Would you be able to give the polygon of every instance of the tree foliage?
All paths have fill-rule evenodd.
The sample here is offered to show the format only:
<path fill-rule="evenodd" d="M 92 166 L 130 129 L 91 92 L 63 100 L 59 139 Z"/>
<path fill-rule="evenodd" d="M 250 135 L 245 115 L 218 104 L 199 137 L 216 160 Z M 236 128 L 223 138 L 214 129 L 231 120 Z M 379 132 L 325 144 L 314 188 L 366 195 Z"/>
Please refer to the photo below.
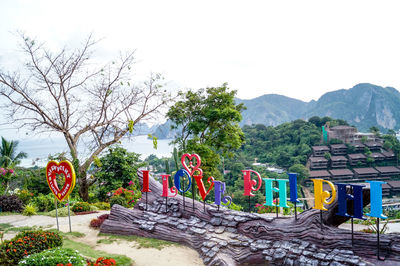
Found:
<path fill-rule="evenodd" d="M 77 175 L 80 194 L 83 200 L 88 200 L 88 188 L 96 181 L 87 178 L 86 171 L 95 159 L 105 149 L 111 145 L 116 143 L 130 131 L 134 130 L 135 125 L 148 119 L 152 119 L 171 98 L 169 94 L 162 87 L 163 83 L 161 75 L 151 75 L 148 81 L 141 85 L 134 85 L 132 80 L 133 74 L 134 53 L 121 54 L 119 59 L 100 66 L 92 60 L 93 48 L 96 43 L 90 35 L 80 48 L 73 50 L 65 48 L 55 53 L 48 49 L 43 45 L 21 33 L 22 45 L 22 50 L 27 59 L 26 63 L 17 72 L 11 72 L 0 68 L 0 95 L 5 103 L 2 110 L 7 111 L 8 118 L 13 125 L 37 132 L 58 132 L 62 134 L 68 145 Z M 87 148 L 86 155 L 78 149 L 78 142 L 83 142 Z"/>
<path fill-rule="evenodd" d="M 6 168 L 13 168 L 18 165 L 19 165 L 21 161 L 20 160 L 27 157 L 27 154 L 24 152 L 19 152 L 17 155 L 17 149 L 19 142 L 17 141 L 7 141 L 3 136 L 2 139 L 0 150 L 0 166 Z"/>
<path fill-rule="evenodd" d="M 97 180 L 98 184 L 98 198 L 103 201 L 108 193 L 121 187 L 127 187 L 132 180 L 138 192 L 140 186 L 139 186 L 137 174 L 137 170 L 145 165 L 145 163 L 141 162 L 139 156 L 141 155 L 131 152 L 129 152 L 125 149 L 119 146 L 115 146 L 109 148 L 107 153 L 100 158 L 101 165 L 96 171 L 95 176 Z"/>
<path fill-rule="evenodd" d="M 220 164 L 220 153 L 224 156 L 229 155 L 241 146 L 244 140 L 244 136 L 239 124 L 242 118 L 241 113 L 244 108 L 243 104 L 235 104 L 234 99 L 237 91 L 230 91 L 226 83 L 219 87 L 212 87 L 205 89 L 201 89 L 197 92 L 189 91 L 181 95 L 183 98 L 170 108 L 167 114 L 168 118 L 173 122 L 172 128 L 176 129 L 181 127 L 181 131 L 174 141 L 178 146 L 181 152 L 197 153 L 203 158 L 202 168 L 207 174 L 215 176 L 220 174 L 216 167 Z"/>

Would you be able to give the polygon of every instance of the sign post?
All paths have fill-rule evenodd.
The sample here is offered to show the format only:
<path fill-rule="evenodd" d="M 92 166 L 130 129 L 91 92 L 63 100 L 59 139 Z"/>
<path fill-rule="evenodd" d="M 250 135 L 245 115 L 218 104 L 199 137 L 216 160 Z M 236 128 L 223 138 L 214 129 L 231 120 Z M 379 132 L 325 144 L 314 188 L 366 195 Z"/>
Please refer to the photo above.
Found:
<path fill-rule="evenodd" d="M 68 161 L 62 161 L 59 163 L 56 161 L 49 161 L 46 167 L 46 178 L 50 189 L 55 197 L 56 216 L 57 224 L 57 230 L 59 230 L 58 213 L 57 204 L 57 200 L 61 202 L 66 199 L 68 199 L 68 206 L 69 226 L 70 232 L 72 231 L 71 226 L 70 210 L 69 201 L 69 196 L 72 191 L 75 187 L 76 177 L 73 165 Z M 57 175 L 63 175 L 65 181 L 63 187 L 59 189 L 56 178 L 57 178 Z"/>

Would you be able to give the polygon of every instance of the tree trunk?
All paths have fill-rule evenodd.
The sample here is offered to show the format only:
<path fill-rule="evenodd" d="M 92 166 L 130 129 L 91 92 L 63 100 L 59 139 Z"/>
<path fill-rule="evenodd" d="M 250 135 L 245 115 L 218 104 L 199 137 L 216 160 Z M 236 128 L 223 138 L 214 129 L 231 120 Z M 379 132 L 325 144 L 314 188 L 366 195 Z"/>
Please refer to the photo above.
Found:
<path fill-rule="evenodd" d="M 168 199 L 168 207 L 166 211 L 165 198 L 161 197 L 162 188 L 160 183 L 150 177 L 150 188 L 152 192 L 148 193 L 148 201 L 147 212 L 145 201 L 146 197 L 145 193 L 135 209 L 127 209 L 118 205 L 113 206 L 109 218 L 103 224 L 99 230 L 103 233 L 134 235 L 156 238 L 181 243 L 197 250 L 206 265 L 240 265 L 244 264 L 291 265 L 366 265 L 365 262 L 380 264 L 376 257 L 377 235 L 358 232 L 354 232 L 354 246 L 351 241 L 351 231 L 336 228 L 347 219 L 336 215 L 337 202 L 333 203 L 328 210 L 322 213 L 322 225 L 320 218 L 320 211 L 311 209 L 298 215 L 298 219 L 282 217 L 272 218 L 259 214 L 240 212 L 212 206 L 207 204 L 204 210 L 203 203 L 196 201 L 194 211 L 192 207 L 192 199 L 185 198 L 185 211 L 183 207 L 183 199 L 180 195 Z M 394 264 L 400 264 L 400 236 L 396 234 L 381 235 L 381 256 L 385 257 L 385 265 Z M 369 197 L 365 197 L 364 203 L 369 204 Z M 365 190 L 364 195 L 369 195 L 369 190 Z M 138 175 L 142 181 L 141 171 Z"/>
<path fill-rule="evenodd" d="M 89 186 L 86 179 L 86 171 L 83 171 L 79 170 L 77 174 L 77 180 L 79 183 L 79 194 L 83 201 L 87 202 L 89 199 Z"/>

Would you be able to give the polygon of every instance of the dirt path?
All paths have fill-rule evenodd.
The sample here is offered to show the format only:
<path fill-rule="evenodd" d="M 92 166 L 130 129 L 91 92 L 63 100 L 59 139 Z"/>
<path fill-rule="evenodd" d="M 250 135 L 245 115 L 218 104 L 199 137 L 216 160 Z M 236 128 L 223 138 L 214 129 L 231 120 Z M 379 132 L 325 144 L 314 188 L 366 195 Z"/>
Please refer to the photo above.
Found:
<path fill-rule="evenodd" d="M 78 238 L 73 236 L 72 240 L 90 245 L 94 250 L 101 250 L 106 252 L 128 256 L 134 260 L 136 266 L 152 266 L 154 265 L 169 266 L 204 265 L 198 253 L 194 250 L 185 246 L 177 245 L 167 246 L 160 250 L 153 248 L 138 248 L 138 244 L 134 241 L 118 240 L 108 244 L 96 242 L 107 237 L 98 236 L 98 230 L 91 229 L 88 225 L 92 219 L 106 212 L 84 215 L 71 216 L 72 231 L 81 232 L 86 236 Z M 56 219 L 48 216 L 33 216 L 29 217 L 20 215 L 10 215 L 8 216 L 0 216 L 0 223 L 7 223 L 17 227 L 29 226 L 32 227 L 34 226 L 46 228 L 56 228 Z M 69 232 L 69 226 L 68 217 L 59 217 L 59 223 L 60 231 Z M 4 239 L 10 239 L 17 233 L 9 233 L 4 236 Z"/>

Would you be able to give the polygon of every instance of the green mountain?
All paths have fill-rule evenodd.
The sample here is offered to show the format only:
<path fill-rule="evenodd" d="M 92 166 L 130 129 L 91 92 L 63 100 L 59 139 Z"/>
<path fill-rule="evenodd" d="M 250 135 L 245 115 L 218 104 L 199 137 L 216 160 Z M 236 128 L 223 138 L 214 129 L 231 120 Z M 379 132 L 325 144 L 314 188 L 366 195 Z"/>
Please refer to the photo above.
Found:
<path fill-rule="evenodd" d="M 269 126 L 274 126 L 303 117 L 300 115 L 306 113 L 308 103 L 299 100 L 284 96 L 275 94 L 268 94 L 252 99 L 248 100 L 236 99 L 236 103 L 243 103 L 248 109 L 242 112 L 243 119 L 241 125 L 263 124 Z"/>
<path fill-rule="evenodd" d="M 400 92 L 391 87 L 381 87 L 376 85 L 365 83 L 361 83 L 349 89 L 343 89 L 326 93 L 320 97 L 317 101 L 304 102 L 296 99 L 281 95 L 273 94 L 268 94 L 249 100 L 236 99 L 237 103 L 243 103 L 248 109 L 242 112 L 243 119 L 241 125 L 263 124 L 269 126 L 274 126 L 297 119 L 307 119 L 313 116 L 328 116 L 337 119 L 344 119 L 351 125 L 355 126 L 361 131 L 367 131 L 370 127 L 375 126 L 385 133 L 389 129 L 400 130 Z M 171 132 L 168 125 L 160 125 L 159 134 L 160 138 L 165 137 L 172 138 L 175 132 Z"/>
<path fill-rule="evenodd" d="M 240 102 L 244 102 L 247 108 L 242 114 L 243 118 L 242 125 L 248 125 L 260 123 L 267 125 L 276 125 L 296 119 L 307 119 L 313 116 L 328 116 L 334 118 L 347 120 L 351 125 L 355 125 L 360 131 L 367 131 L 370 127 L 375 126 L 384 131 L 391 129 L 400 129 L 400 93 L 396 89 L 389 87 L 385 88 L 367 83 L 359 84 L 348 90 L 343 89 L 326 93 L 320 97 L 317 101 L 311 101 L 307 103 L 291 98 L 283 96 L 270 94 L 249 100 L 237 100 Z"/>

